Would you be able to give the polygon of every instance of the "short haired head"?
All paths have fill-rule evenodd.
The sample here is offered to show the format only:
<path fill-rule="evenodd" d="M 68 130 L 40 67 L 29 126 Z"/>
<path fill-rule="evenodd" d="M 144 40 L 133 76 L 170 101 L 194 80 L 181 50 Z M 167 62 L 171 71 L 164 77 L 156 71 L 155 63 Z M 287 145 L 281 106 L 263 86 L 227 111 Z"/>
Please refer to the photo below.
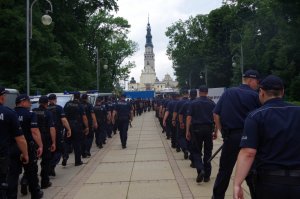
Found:
<path fill-rule="evenodd" d="M 208 91 L 208 87 L 206 85 L 202 85 L 199 87 L 199 91 L 205 93 L 209 92 Z"/>
<path fill-rule="evenodd" d="M 29 101 L 30 101 L 30 100 L 29 96 L 25 94 L 22 94 L 20 95 L 16 98 L 15 103 L 16 105 L 22 102 L 23 101 L 27 101 L 25 100 Z"/>
<path fill-rule="evenodd" d="M 48 97 L 49 100 L 56 100 L 57 98 L 58 97 L 54 94 L 50 94 Z"/>
<path fill-rule="evenodd" d="M 8 93 L 7 89 L 6 91 L 4 87 L 0 87 L 0 96 L 4 95 L 4 94 Z"/>
<path fill-rule="evenodd" d="M 283 90 L 284 88 L 284 84 L 282 80 L 278 77 L 274 75 L 269 75 L 260 82 L 260 88 L 266 91 L 271 90 Z"/>
<path fill-rule="evenodd" d="M 251 70 L 247 70 L 243 75 L 243 78 L 248 78 L 259 79 L 259 75 L 258 71 L 250 69 Z"/>
<path fill-rule="evenodd" d="M 42 104 L 47 104 L 48 102 L 48 97 L 44 95 L 39 98 L 39 103 Z"/>
<path fill-rule="evenodd" d="M 104 100 L 104 97 L 100 96 L 99 95 L 96 99 L 96 102 L 100 102 Z"/>

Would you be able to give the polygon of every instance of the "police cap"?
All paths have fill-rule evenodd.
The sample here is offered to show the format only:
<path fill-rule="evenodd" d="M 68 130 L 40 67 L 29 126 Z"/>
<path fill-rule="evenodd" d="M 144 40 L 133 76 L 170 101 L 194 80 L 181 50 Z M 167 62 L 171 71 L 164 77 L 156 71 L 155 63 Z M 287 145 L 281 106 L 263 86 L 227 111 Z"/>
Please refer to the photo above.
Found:
<path fill-rule="evenodd" d="M 190 97 L 194 97 L 193 98 L 197 97 L 197 90 L 195 89 L 191 89 L 190 92 Z"/>
<path fill-rule="evenodd" d="M 4 87 L 0 87 L 0 96 L 4 94 L 8 93 L 8 91 L 6 91 Z"/>
<path fill-rule="evenodd" d="M 45 96 L 41 96 L 39 99 L 39 103 L 41 104 L 45 104 L 48 103 L 48 97 L 44 95 Z"/>
<path fill-rule="evenodd" d="M 87 94 L 83 94 L 81 97 L 81 99 L 85 99 L 84 100 L 88 99 L 88 95 Z"/>
<path fill-rule="evenodd" d="M 268 76 L 264 79 L 262 80 L 260 84 L 260 88 L 262 88 L 264 90 L 280 90 L 284 89 L 284 84 L 282 80 L 278 77 L 274 75 L 270 75 Z"/>
<path fill-rule="evenodd" d="M 207 93 L 208 91 L 208 87 L 205 85 L 201 85 L 199 88 L 200 93 L 201 92 L 203 92 Z"/>
<path fill-rule="evenodd" d="M 183 87 L 180 91 L 181 96 L 182 95 L 184 95 L 188 94 L 188 89 L 184 88 Z"/>
<path fill-rule="evenodd" d="M 30 101 L 30 100 L 29 96 L 25 94 L 22 94 L 20 95 L 16 98 L 15 103 L 17 104 L 21 103 L 21 102 L 26 100 Z"/>
<path fill-rule="evenodd" d="M 57 98 L 55 94 L 50 94 L 48 97 L 49 100 L 56 100 L 56 98 Z"/>
<path fill-rule="evenodd" d="M 74 99 L 80 99 L 80 92 L 75 92 L 73 93 Z"/>
<path fill-rule="evenodd" d="M 243 78 L 250 78 L 259 79 L 259 75 L 258 71 L 250 69 L 251 70 L 247 70 L 243 75 Z"/>

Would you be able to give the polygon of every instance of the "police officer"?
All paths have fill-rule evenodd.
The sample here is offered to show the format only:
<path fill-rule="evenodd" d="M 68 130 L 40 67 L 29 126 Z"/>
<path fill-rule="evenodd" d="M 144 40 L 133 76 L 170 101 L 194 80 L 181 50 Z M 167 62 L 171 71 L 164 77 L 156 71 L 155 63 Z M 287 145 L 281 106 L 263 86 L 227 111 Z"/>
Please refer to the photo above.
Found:
<path fill-rule="evenodd" d="M 84 138 L 82 144 L 82 157 L 84 158 L 89 157 L 91 156 L 91 152 L 90 152 L 94 137 L 94 129 L 97 129 L 97 123 L 95 115 L 92 104 L 88 102 L 88 96 L 87 94 L 83 94 L 81 97 L 81 103 L 84 109 L 88 120 L 89 130 L 88 134 L 84 136 Z"/>
<path fill-rule="evenodd" d="M 187 111 L 190 103 L 196 99 L 197 97 L 197 90 L 195 89 L 191 89 L 189 93 L 190 99 L 183 104 L 179 110 L 178 115 L 179 113 L 178 121 L 179 119 L 179 124 L 180 132 L 185 135 L 180 137 L 182 138 L 179 139 L 184 139 L 184 141 L 180 141 L 185 144 L 186 144 L 186 148 L 190 153 L 189 160 L 190 158 L 191 162 L 190 167 L 195 168 L 193 158 L 193 152 L 190 141 L 186 139 L 186 125 Z M 186 155 L 188 155 L 188 153 L 185 153 L 184 156 L 185 159 L 187 159 Z"/>
<path fill-rule="evenodd" d="M 16 106 L 15 110 L 16 112 L 26 140 L 27 144 L 29 159 L 29 164 L 23 165 L 20 159 L 20 152 L 13 147 L 11 148 L 11 152 L 10 167 L 8 177 L 8 184 L 9 188 L 8 193 L 8 198 L 17 198 L 18 188 L 18 182 L 20 171 L 22 171 L 22 164 L 25 170 L 24 174 L 28 183 L 31 194 L 31 199 L 38 199 L 43 197 L 43 193 L 40 189 L 38 175 L 38 170 L 37 159 L 42 155 L 43 149 L 43 144 L 41 139 L 41 135 L 37 125 L 37 117 L 35 113 L 29 111 L 31 105 L 29 96 L 22 94 L 16 98 Z M 25 188 L 27 189 L 27 184 Z"/>
<path fill-rule="evenodd" d="M 87 117 L 84 109 L 79 100 L 80 100 L 80 94 L 81 93 L 77 92 L 74 95 L 73 100 L 68 101 L 65 105 L 64 107 L 64 111 L 67 119 L 69 123 L 72 133 L 71 137 L 74 150 L 75 160 L 75 166 L 79 166 L 83 164 L 81 160 L 81 142 L 85 133 L 86 136 L 89 132 L 89 127 Z M 66 166 L 67 162 L 67 161 L 69 157 L 64 157 L 64 158 L 61 165 Z"/>
<path fill-rule="evenodd" d="M 48 110 L 47 111 L 48 103 L 48 97 L 46 96 L 41 96 L 39 99 L 39 107 L 32 110 L 35 112 L 37 116 L 37 123 L 39 130 L 41 134 L 43 145 L 43 151 L 41 165 L 41 189 L 45 189 L 51 186 L 52 184 L 50 181 L 49 177 L 50 167 L 51 156 L 51 152 L 54 152 L 56 149 L 56 133 L 54 125 L 52 113 Z"/>
<path fill-rule="evenodd" d="M 57 102 L 57 96 L 54 94 L 50 94 L 48 97 L 49 102 L 48 109 L 52 114 L 53 116 L 54 125 L 56 130 L 56 149 L 52 154 L 50 171 L 49 175 L 51 176 L 55 176 L 55 168 L 56 166 L 59 162 L 62 156 L 64 156 L 63 159 L 67 157 L 68 154 L 67 149 L 66 142 L 65 142 L 67 138 L 70 138 L 71 134 L 71 129 L 67 120 L 65 116 L 65 114 L 62 107 L 61 106 L 56 104 Z"/>
<path fill-rule="evenodd" d="M 269 75 L 261 82 L 259 92 L 259 99 L 264 106 L 250 113 L 246 119 L 242 138 L 240 143 L 241 149 L 238 156 L 236 172 L 234 183 L 234 199 L 243 198 L 243 193 L 241 184 L 247 175 L 254 161 L 257 172 L 256 197 L 259 199 L 265 198 L 280 199 L 286 198 L 295 199 L 300 197 L 300 158 L 299 154 L 300 148 L 300 136 L 299 132 L 300 126 L 300 107 L 284 102 L 282 98 L 284 94 L 284 85 L 282 81 L 279 77 L 273 75 Z"/>
<path fill-rule="evenodd" d="M 7 183 L 7 175 L 9 167 L 9 159 L 10 153 L 9 155 L 10 148 L 13 145 L 17 146 L 20 151 L 22 155 L 20 157 L 22 160 L 23 164 L 27 164 L 29 162 L 29 158 L 27 148 L 27 143 L 20 126 L 16 113 L 7 107 L 3 106 L 5 102 L 5 96 L 7 92 L 4 87 L 0 87 L 0 198 L 3 199 L 7 198 L 6 194 L 8 186 Z"/>
<path fill-rule="evenodd" d="M 213 190 L 213 198 L 215 199 L 224 198 L 237 157 L 239 150 L 239 145 L 244 126 L 244 121 L 249 112 L 259 107 L 260 104 L 256 90 L 258 87 L 258 72 L 254 70 L 249 70 L 244 73 L 243 78 L 243 84 L 238 87 L 229 88 L 223 93 L 216 106 L 214 110 L 214 119 L 216 127 L 222 132 L 223 142 L 223 148 L 221 154 L 220 160 L 219 169 L 215 182 Z M 247 182 L 252 194 L 252 187 L 249 179 Z M 217 133 L 215 131 L 214 135 L 215 139 L 217 137 Z"/>
<path fill-rule="evenodd" d="M 123 150 L 124 149 L 126 148 L 127 138 L 127 134 L 129 123 L 129 121 L 132 121 L 133 117 L 133 112 L 130 103 L 126 102 L 125 99 L 126 95 L 122 93 L 120 101 L 117 102 L 115 106 L 115 108 L 113 112 L 113 118 L 112 116 L 113 125 L 115 122 L 115 116 L 117 116 L 118 124 L 118 129 L 120 132 L 120 138 Z"/>
<path fill-rule="evenodd" d="M 179 95 L 177 94 L 173 94 L 172 96 L 172 100 L 170 100 L 167 104 L 165 111 L 165 113 L 163 119 L 163 124 L 166 128 L 167 129 L 167 133 L 170 135 L 171 139 L 171 147 L 173 148 L 177 148 L 178 146 L 178 144 L 176 138 L 176 129 L 174 124 L 171 123 L 176 121 L 172 121 L 173 112 L 175 107 L 175 106 L 179 100 Z M 181 151 L 180 150 L 177 149 L 177 152 Z"/>
<path fill-rule="evenodd" d="M 187 159 L 188 157 L 188 152 L 186 139 L 185 132 L 184 130 L 180 128 L 179 115 L 179 111 L 184 104 L 188 101 L 188 90 L 186 89 L 182 89 L 181 91 L 182 99 L 176 103 L 173 113 L 172 121 L 172 125 L 174 125 L 176 129 L 176 138 L 178 145 L 179 146 L 177 146 L 179 150 L 178 151 L 182 150 L 184 154 L 184 159 Z"/>
<path fill-rule="evenodd" d="M 210 180 L 211 170 L 211 163 L 207 162 L 211 156 L 212 152 L 213 146 L 212 134 L 214 130 L 213 114 L 213 110 L 215 107 L 215 103 L 207 97 L 208 92 L 208 88 L 204 85 L 199 88 L 200 93 L 200 97 L 196 100 L 190 103 L 187 111 L 186 128 L 186 136 L 188 140 L 191 140 L 192 144 L 193 156 L 194 164 L 197 170 L 198 176 L 197 174 L 196 182 L 203 182 L 201 181 L 207 182 Z M 202 159 L 202 148 L 204 148 L 204 155 Z"/>
<path fill-rule="evenodd" d="M 96 144 L 98 148 L 103 148 L 103 145 L 102 145 L 104 141 L 106 136 L 106 132 L 108 128 L 108 119 L 109 121 L 111 117 L 111 113 L 108 109 L 104 103 L 104 99 L 101 97 L 97 97 L 95 106 L 94 107 L 94 111 L 96 118 L 98 126 L 98 127 L 95 132 Z"/>

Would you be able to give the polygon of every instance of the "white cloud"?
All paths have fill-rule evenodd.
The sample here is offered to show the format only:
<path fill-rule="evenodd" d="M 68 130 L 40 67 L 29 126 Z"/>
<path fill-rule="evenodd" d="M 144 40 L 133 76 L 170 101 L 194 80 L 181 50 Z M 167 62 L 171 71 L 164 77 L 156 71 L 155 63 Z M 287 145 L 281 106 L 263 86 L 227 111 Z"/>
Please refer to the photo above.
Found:
<path fill-rule="evenodd" d="M 168 73 L 175 79 L 174 72 L 172 65 L 172 61 L 168 59 L 166 52 L 168 41 L 168 39 L 165 35 L 166 29 L 179 19 L 186 20 L 190 16 L 194 16 L 198 14 L 207 14 L 212 10 L 222 6 L 222 0 L 147 0 L 118 0 L 119 10 L 116 15 L 124 18 L 128 20 L 131 27 L 129 37 L 132 40 L 138 43 L 140 50 L 127 60 L 135 61 L 137 66 L 131 72 L 130 77 L 134 77 L 138 82 L 140 79 L 140 75 L 144 65 L 144 47 L 146 40 L 146 29 L 149 12 L 150 19 L 151 31 L 153 39 L 152 40 L 154 47 L 156 72 L 157 76 L 160 80 Z"/>

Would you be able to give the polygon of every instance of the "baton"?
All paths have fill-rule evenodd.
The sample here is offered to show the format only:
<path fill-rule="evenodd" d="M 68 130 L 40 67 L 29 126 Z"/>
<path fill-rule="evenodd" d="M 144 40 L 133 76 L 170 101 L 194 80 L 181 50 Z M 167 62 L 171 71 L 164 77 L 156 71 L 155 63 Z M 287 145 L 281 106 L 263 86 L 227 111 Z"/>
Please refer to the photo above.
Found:
<path fill-rule="evenodd" d="M 217 150 L 209 159 L 207 162 L 208 163 L 210 163 L 215 156 L 222 150 L 224 144 L 222 144 Z"/>

